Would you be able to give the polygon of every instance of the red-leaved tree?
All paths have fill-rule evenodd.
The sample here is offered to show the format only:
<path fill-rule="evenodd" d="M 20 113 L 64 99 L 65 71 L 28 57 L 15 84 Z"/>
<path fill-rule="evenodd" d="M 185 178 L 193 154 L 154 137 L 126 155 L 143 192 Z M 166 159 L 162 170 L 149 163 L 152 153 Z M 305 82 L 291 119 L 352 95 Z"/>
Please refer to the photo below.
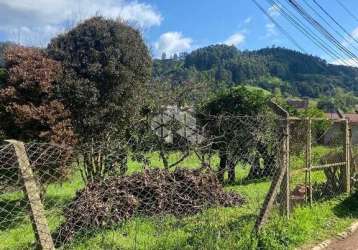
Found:
<path fill-rule="evenodd" d="M 62 72 L 62 68 L 60 63 L 46 57 L 45 53 L 39 49 L 33 48 L 27 48 L 19 46 L 10 46 L 5 53 L 5 61 L 7 73 L 7 80 L 0 90 L 0 126 L 6 138 L 21 140 L 27 142 L 43 142 L 55 144 L 59 144 L 65 147 L 72 147 L 76 142 L 76 140 L 71 123 L 70 112 L 66 110 L 60 99 L 56 95 L 56 81 Z M 51 175 L 64 174 L 66 171 L 65 164 L 60 163 L 55 166 L 39 166 L 48 172 L 48 167 L 54 168 Z"/>

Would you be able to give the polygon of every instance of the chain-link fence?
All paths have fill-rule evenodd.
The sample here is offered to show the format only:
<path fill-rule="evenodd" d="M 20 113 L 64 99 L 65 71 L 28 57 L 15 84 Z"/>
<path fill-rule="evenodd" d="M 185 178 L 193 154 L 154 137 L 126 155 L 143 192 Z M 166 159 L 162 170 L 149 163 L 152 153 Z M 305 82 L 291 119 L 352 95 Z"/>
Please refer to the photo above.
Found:
<path fill-rule="evenodd" d="M 201 245 L 233 246 L 238 239 L 240 229 L 251 233 L 269 189 L 271 180 L 278 168 L 282 134 L 280 125 L 281 121 L 273 116 L 257 117 L 235 116 L 194 116 L 187 112 L 161 115 L 150 120 L 149 124 L 142 124 L 137 135 L 124 139 L 101 142 L 92 142 L 75 149 L 70 149 L 52 145 L 32 143 L 25 144 L 26 152 L 41 197 L 53 242 L 56 247 L 71 248 L 87 248 L 93 244 L 94 248 L 154 249 L 159 248 L 180 248 L 188 244 L 197 247 Z M 28 190 L 19 189 L 24 186 L 15 149 L 12 144 L 4 144 L 1 149 L 1 214 L 1 233 L 8 248 L 31 248 L 36 240 L 31 226 Z M 24 231 L 25 237 L 16 241 L 20 228 Z"/>
<path fill-rule="evenodd" d="M 100 142 L 91 141 L 76 148 L 65 148 L 57 145 L 34 143 L 21 144 L 17 142 L 5 143 L 0 148 L 0 249 L 30 249 L 40 242 L 46 244 L 46 239 L 51 241 L 48 246 L 64 249 L 181 249 L 185 248 L 204 249 L 215 249 L 246 248 L 252 239 L 252 233 L 266 221 L 269 212 L 278 213 L 280 207 L 289 212 L 290 202 L 294 207 L 303 185 L 303 200 L 309 199 L 309 190 L 313 190 L 312 195 L 316 200 L 316 190 L 322 193 L 331 178 L 327 170 L 335 170 L 336 166 L 313 172 L 314 166 L 331 164 L 330 158 L 315 154 L 345 152 L 345 144 L 334 139 L 337 143 L 328 142 L 327 121 L 316 127 L 322 132 L 312 132 L 311 149 L 306 147 L 309 138 L 307 134 L 309 123 L 305 120 L 292 121 L 288 125 L 288 119 L 271 115 L 254 117 L 225 115 L 221 116 L 199 115 L 180 110 L 161 114 L 133 128 L 137 133 L 128 137 L 118 138 L 110 137 Z M 307 164 L 307 150 L 311 150 L 312 160 Z M 315 121 L 311 121 L 311 130 L 316 131 Z M 40 218 L 42 210 L 46 217 Z M 340 163 L 341 159 L 332 162 Z"/>
<path fill-rule="evenodd" d="M 350 190 L 350 169 L 351 165 L 350 162 L 351 154 L 349 125 L 345 119 L 330 120 L 317 118 L 313 119 L 308 118 L 306 119 L 295 119 L 291 120 L 290 171 L 290 190 L 293 208 L 298 205 L 311 204 L 315 201 L 325 200 L 341 194 Z"/>

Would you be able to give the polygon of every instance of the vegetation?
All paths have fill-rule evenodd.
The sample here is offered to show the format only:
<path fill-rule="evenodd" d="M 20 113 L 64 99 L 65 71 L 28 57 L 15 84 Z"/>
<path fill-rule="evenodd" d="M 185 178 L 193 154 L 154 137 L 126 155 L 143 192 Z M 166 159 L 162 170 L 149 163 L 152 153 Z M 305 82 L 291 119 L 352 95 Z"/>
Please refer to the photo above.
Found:
<path fill-rule="evenodd" d="M 240 51 L 233 47 L 222 45 L 214 45 L 207 47 L 198 49 L 187 55 L 183 58 L 160 60 L 154 60 L 154 76 L 158 78 L 170 79 L 173 84 L 179 84 L 188 80 L 195 81 L 206 81 L 211 83 L 211 91 L 216 92 L 231 86 L 242 85 L 248 85 L 257 86 L 267 90 L 276 95 L 278 92 L 284 96 L 295 96 L 317 98 L 331 97 L 335 99 L 337 108 L 342 108 L 346 110 L 352 109 L 358 102 L 354 96 L 358 91 L 357 83 L 358 69 L 351 67 L 332 65 L 319 58 L 283 48 L 274 47 L 252 51 Z"/>
<path fill-rule="evenodd" d="M 70 147 L 76 143 L 76 138 L 72 129 L 70 112 L 64 106 L 56 97 L 55 91 L 56 87 L 55 81 L 61 72 L 61 68 L 59 63 L 46 57 L 44 53 L 37 49 L 14 46 L 8 48 L 6 52 L 5 57 L 8 75 L 8 80 L 5 82 L 0 90 L 0 126 L 2 134 L 1 137 L 21 140 L 25 142 L 45 142 Z M 67 176 L 69 167 L 62 162 L 55 164 L 48 163 L 35 168 L 35 169 L 43 182 Z M 6 168 L 7 163 L 3 162 L 3 167 L 1 168 L 0 175 L 9 177 L 13 184 L 18 177 L 18 172 L 16 168 Z"/>
<path fill-rule="evenodd" d="M 0 92 L 0 111 L 1 127 L 7 138 L 14 138 L 25 141 L 39 141 L 65 145 L 70 146 L 75 144 L 76 140 L 71 126 L 70 113 L 56 97 L 55 92 L 55 83 L 61 72 L 61 68 L 60 64 L 46 57 L 43 52 L 37 49 L 18 47 L 11 47 L 7 50 L 5 58 L 9 77 Z"/>
<path fill-rule="evenodd" d="M 6 48 L 12 45 L 14 45 L 13 43 L 9 42 L 0 42 L 0 68 L 4 68 L 5 66 L 5 52 Z"/>
<path fill-rule="evenodd" d="M 251 156 L 252 151 L 256 151 L 255 161 L 249 174 L 248 178 L 253 179 L 261 178 L 269 175 L 273 172 L 269 169 L 275 165 L 275 151 L 270 150 L 275 132 L 270 130 L 274 127 L 267 119 L 260 120 L 260 116 L 264 114 L 268 117 L 269 109 L 267 103 L 270 96 L 265 95 L 263 91 L 256 89 L 249 89 L 246 87 L 236 87 L 218 95 L 204 105 L 199 112 L 199 118 L 210 137 L 219 138 L 214 143 L 214 148 L 219 151 L 220 159 L 220 166 L 218 174 L 219 181 L 223 181 L 225 169 L 229 170 L 229 182 L 235 182 L 235 167 L 238 161 L 248 161 Z M 235 116 L 254 116 L 258 119 L 245 121 L 245 118 Z M 260 158 L 264 160 L 265 168 L 260 168 Z M 248 131 L 252 132 L 248 136 Z M 213 121 L 212 117 L 215 117 Z"/>
<path fill-rule="evenodd" d="M 272 96 L 293 115 L 303 117 L 324 117 L 323 111 L 332 111 L 339 108 L 350 112 L 358 102 L 358 72 L 356 68 L 331 65 L 319 58 L 282 48 L 270 48 L 253 51 L 239 51 L 234 46 L 214 45 L 168 59 L 164 53 L 162 59 L 153 61 L 139 31 L 122 22 L 93 16 L 71 30 L 53 39 L 45 50 L 0 44 L 0 136 L 28 141 L 47 142 L 78 147 L 76 170 L 74 164 L 45 164 L 44 172 L 58 180 L 56 173 L 69 173 L 68 168 L 74 169 L 67 180 L 47 186 L 44 200 L 52 232 L 58 232 L 62 225 L 73 240 L 67 246 L 74 249 L 100 248 L 179 249 L 217 248 L 262 249 L 288 249 L 333 233 L 348 225 L 358 214 L 347 202 L 344 195 L 334 197 L 330 201 L 319 199 L 313 207 L 297 206 L 288 221 L 275 210 L 264 230 L 257 234 L 252 234 L 252 229 L 270 185 L 270 176 L 275 173 L 278 164 L 277 153 L 281 133 L 277 133 L 278 123 L 266 103 Z M 1 217 L 10 217 L 0 221 L 0 241 L 7 249 L 30 248 L 34 239 L 25 206 L 26 201 L 21 192 L 0 192 Z M 168 143 L 163 131 L 159 137 L 152 125 L 157 115 L 162 115 L 160 127 L 166 126 L 166 133 L 181 131 L 180 122 L 164 121 L 163 114 L 169 105 L 190 110 L 195 107 L 194 120 L 205 129 L 199 131 L 209 143 L 198 148 L 189 143 L 189 136 L 184 136 L 176 143 Z M 228 184 L 224 189 L 235 193 L 231 198 L 244 196 L 245 204 L 240 207 L 211 206 L 199 209 L 215 192 L 214 186 L 224 195 L 221 185 L 213 175 L 195 179 L 189 170 L 171 170 L 173 166 L 200 171 L 210 168 L 215 171 L 222 184 L 226 184 L 226 169 Z M 297 149 L 292 146 L 292 186 L 306 183 L 302 175 L 294 175 L 302 169 L 303 159 L 302 149 Z M 317 107 L 310 106 L 302 112 L 286 105 L 285 98 L 290 96 L 310 97 L 317 99 Z M 134 214 L 135 207 L 145 204 L 145 198 L 168 213 L 160 214 L 155 211 Z M 317 146 L 313 149 L 313 160 L 317 163 L 332 151 L 340 151 L 335 147 Z M 313 139 L 318 144 L 330 124 L 317 121 L 313 126 Z M 191 185 L 203 191 L 206 196 L 198 204 L 188 191 Z M 319 171 L 311 175 L 318 186 L 327 180 L 329 172 Z M 0 173 L 1 177 L 15 182 L 18 178 L 17 173 Z M 306 127 L 299 123 L 300 129 L 293 137 L 302 142 L 302 132 Z M 177 205 L 177 198 L 194 211 L 178 211 L 184 208 Z M 87 229 L 74 234 L 72 229 L 77 226 Z M 71 214 L 69 209 L 72 201 L 80 201 L 73 209 Z M 350 197 L 349 203 L 357 205 L 357 197 Z M 147 168 L 166 168 L 163 170 L 147 170 Z M 209 155 L 210 162 L 205 162 L 205 154 Z M 79 220 L 83 212 L 86 220 Z M 181 181 L 181 185 L 176 186 L 172 183 Z"/>
<path fill-rule="evenodd" d="M 115 177 L 98 183 L 92 183 L 86 186 L 82 191 L 77 193 L 73 203 L 69 206 L 65 215 L 66 220 L 58 230 L 56 238 L 62 244 L 70 242 L 77 235 L 83 230 L 94 230 L 105 229 L 111 226 L 115 226 L 131 218 L 141 216 L 152 217 L 159 214 L 163 216 L 168 215 L 173 215 L 177 217 L 192 215 L 197 214 L 210 207 L 222 206 L 225 207 L 238 207 L 242 205 L 243 199 L 239 194 L 231 192 L 225 192 L 215 176 L 213 172 L 202 172 L 197 170 L 177 169 L 171 173 L 169 170 L 152 169 L 128 176 Z"/>
<path fill-rule="evenodd" d="M 139 32 L 124 23 L 99 17 L 95 17 L 85 21 L 70 31 L 52 40 L 48 47 L 47 51 L 50 57 L 61 62 L 64 69 L 63 79 L 61 79 L 60 92 L 65 104 L 71 110 L 74 127 L 82 142 L 98 138 L 103 139 L 109 134 L 119 134 L 127 131 L 140 108 L 140 94 L 146 81 L 150 78 L 151 68 L 151 58 L 148 50 Z"/>
<path fill-rule="evenodd" d="M 293 249 L 297 247 L 326 239 L 345 229 L 358 215 L 358 199 L 356 195 L 350 198 L 342 196 L 330 200 L 315 202 L 312 207 L 308 206 L 296 207 L 289 220 L 274 214 L 270 219 L 261 234 L 257 236 L 251 233 L 256 216 L 268 189 L 270 182 L 246 183 L 242 181 L 248 173 L 248 169 L 242 166 L 236 168 L 237 181 L 235 185 L 227 186 L 225 190 L 237 192 L 245 197 L 245 202 L 242 207 L 226 208 L 219 207 L 209 209 L 199 214 L 180 218 L 172 216 L 136 217 L 114 227 L 89 232 L 78 235 L 66 248 L 71 249 L 101 249 L 106 248 L 135 249 L 230 249 L 234 247 L 240 249 Z M 10 224 L 10 217 L 4 224 L 0 224 L 2 249 L 18 249 L 31 248 L 35 239 L 29 217 L 25 215 L 25 209 L 23 197 L 19 192 L 0 194 L 0 204 L 8 204 L 1 213 L 7 216 L 13 216 Z M 48 214 L 51 232 L 55 232 L 64 220 L 62 209 L 75 197 L 77 191 L 85 185 L 77 171 L 71 179 L 61 184 L 51 184 L 47 189 L 45 197 L 45 204 Z M 183 166 L 196 167 L 199 163 L 196 157 L 191 156 L 179 165 Z M 129 174 L 140 170 L 140 165 L 133 161 L 129 161 Z M 157 154 L 152 154 L 150 158 L 153 165 L 163 167 Z"/>
<path fill-rule="evenodd" d="M 86 165 L 84 173 L 85 178 L 92 180 L 96 178 L 119 172 L 123 174 L 126 170 L 126 148 L 121 147 L 118 142 L 126 139 L 134 122 L 136 122 L 143 104 L 142 98 L 145 84 L 150 78 L 152 61 L 147 48 L 139 32 L 124 23 L 99 17 L 94 17 L 85 21 L 65 34 L 59 36 L 51 41 L 47 50 L 50 57 L 61 62 L 64 69 L 64 73 L 59 86 L 59 93 L 65 105 L 71 112 L 73 126 L 81 144 L 88 144 L 94 153 L 89 153 L 89 147 L 83 151 Z M 96 157 L 101 160 L 93 161 Z"/>

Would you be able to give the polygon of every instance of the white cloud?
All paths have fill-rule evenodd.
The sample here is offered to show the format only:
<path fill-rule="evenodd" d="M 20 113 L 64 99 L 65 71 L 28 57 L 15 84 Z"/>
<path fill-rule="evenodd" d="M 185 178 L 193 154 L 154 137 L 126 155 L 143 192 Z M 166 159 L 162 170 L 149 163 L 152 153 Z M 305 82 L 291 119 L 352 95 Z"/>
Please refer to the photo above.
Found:
<path fill-rule="evenodd" d="M 358 40 L 358 27 L 354 29 L 350 34 L 350 36 L 347 36 L 343 42 L 342 43 L 345 47 L 349 47 L 351 44 L 355 42 L 355 40 Z"/>
<path fill-rule="evenodd" d="M 336 61 L 331 62 L 332 64 L 341 65 L 347 66 L 358 67 L 358 62 L 355 60 L 351 58 L 347 58 L 349 59 L 334 60 Z"/>
<path fill-rule="evenodd" d="M 358 38 L 358 27 L 354 29 L 351 34 L 355 39 Z"/>
<path fill-rule="evenodd" d="M 252 17 L 249 17 L 245 19 L 244 22 L 245 25 L 250 24 L 252 21 Z"/>
<path fill-rule="evenodd" d="M 227 39 L 224 42 L 224 44 L 228 45 L 232 45 L 237 46 L 241 44 L 245 41 L 246 37 L 245 36 L 242 32 L 237 32 L 239 33 L 236 33 L 232 35 Z"/>
<path fill-rule="evenodd" d="M 45 47 L 50 39 L 60 33 L 65 31 L 65 27 L 59 26 L 46 25 L 44 26 L 32 27 L 22 26 L 18 28 L 9 28 L 5 31 L 7 35 L 6 38 L 8 40 L 25 45 L 34 45 L 42 47 Z"/>
<path fill-rule="evenodd" d="M 165 53 L 169 56 L 173 55 L 173 54 L 182 52 L 189 51 L 192 49 L 192 44 L 193 40 L 192 39 L 188 37 L 184 37 L 181 32 L 168 32 L 161 35 L 158 40 L 154 45 L 156 52 L 157 56 L 159 56 L 163 53 Z"/>
<path fill-rule="evenodd" d="M 44 40 L 48 40 L 52 35 L 62 31 L 65 27 L 89 17 L 97 14 L 112 18 L 120 18 L 143 29 L 159 25 L 163 19 L 159 12 L 154 9 L 151 5 L 137 1 L 121 0 L 55 0 L 0 0 L 0 32 L 4 33 L 6 38 L 14 40 L 18 42 L 25 42 L 23 41 L 18 41 L 19 36 L 23 37 L 26 35 L 27 39 L 38 39 L 34 37 L 29 37 L 30 35 L 42 37 Z"/>
<path fill-rule="evenodd" d="M 279 4 L 274 4 L 270 7 L 269 7 L 267 11 L 270 16 L 272 17 L 276 17 L 280 15 L 280 11 L 281 5 Z"/>
<path fill-rule="evenodd" d="M 276 25 L 274 23 L 270 22 L 268 24 L 267 22 L 265 26 L 266 30 L 266 36 L 267 38 L 278 35 L 278 33 L 276 29 Z"/>

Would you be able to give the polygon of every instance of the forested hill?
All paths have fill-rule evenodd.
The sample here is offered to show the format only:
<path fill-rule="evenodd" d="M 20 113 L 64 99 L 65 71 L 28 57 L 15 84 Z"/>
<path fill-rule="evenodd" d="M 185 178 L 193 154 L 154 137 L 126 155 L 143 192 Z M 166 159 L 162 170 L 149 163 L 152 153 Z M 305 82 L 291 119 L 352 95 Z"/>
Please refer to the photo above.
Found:
<path fill-rule="evenodd" d="M 320 58 L 284 48 L 275 47 L 262 49 L 254 51 L 240 51 L 235 46 L 217 45 L 207 46 L 194 51 L 189 54 L 185 53 L 177 55 L 169 59 L 163 58 L 154 60 L 153 76 L 160 79 L 161 81 L 166 80 L 172 84 L 179 84 L 187 82 L 197 83 L 196 82 L 207 83 L 214 92 L 222 88 L 238 85 L 250 85 L 259 87 L 273 92 L 278 91 L 285 96 L 293 96 L 317 98 L 330 96 L 334 97 L 338 94 L 351 92 L 348 100 L 354 99 L 354 103 L 358 104 L 358 82 L 358 68 L 328 64 L 326 61 Z M 11 43 L 0 43 L 0 84 L 4 74 L 3 51 Z"/>
<path fill-rule="evenodd" d="M 154 67 L 154 76 L 158 78 L 168 79 L 173 83 L 179 84 L 186 81 L 207 81 L 213 83 L 217 87 L 224 87 L 228 85 L 235 85 L 244 84 L 257 86 L 271 91 L 280 90 L 282 94 L 286 95 L 301 96 L 317 98 L 321 96 L 334 96 L 337 90 L 347 92 L 354 91 L 357 95 L 358 91 L 358 68 L 334 65 L 328 63 L 320 58 L 284 48 L 275 47 L 262 49 L 255 51 L 239 51 L 236 47 L 223 45 L 215 45 L 198 49 L 189 54 L 176 55 L 170 59 L 165 59 L 155 60 Z"/>

